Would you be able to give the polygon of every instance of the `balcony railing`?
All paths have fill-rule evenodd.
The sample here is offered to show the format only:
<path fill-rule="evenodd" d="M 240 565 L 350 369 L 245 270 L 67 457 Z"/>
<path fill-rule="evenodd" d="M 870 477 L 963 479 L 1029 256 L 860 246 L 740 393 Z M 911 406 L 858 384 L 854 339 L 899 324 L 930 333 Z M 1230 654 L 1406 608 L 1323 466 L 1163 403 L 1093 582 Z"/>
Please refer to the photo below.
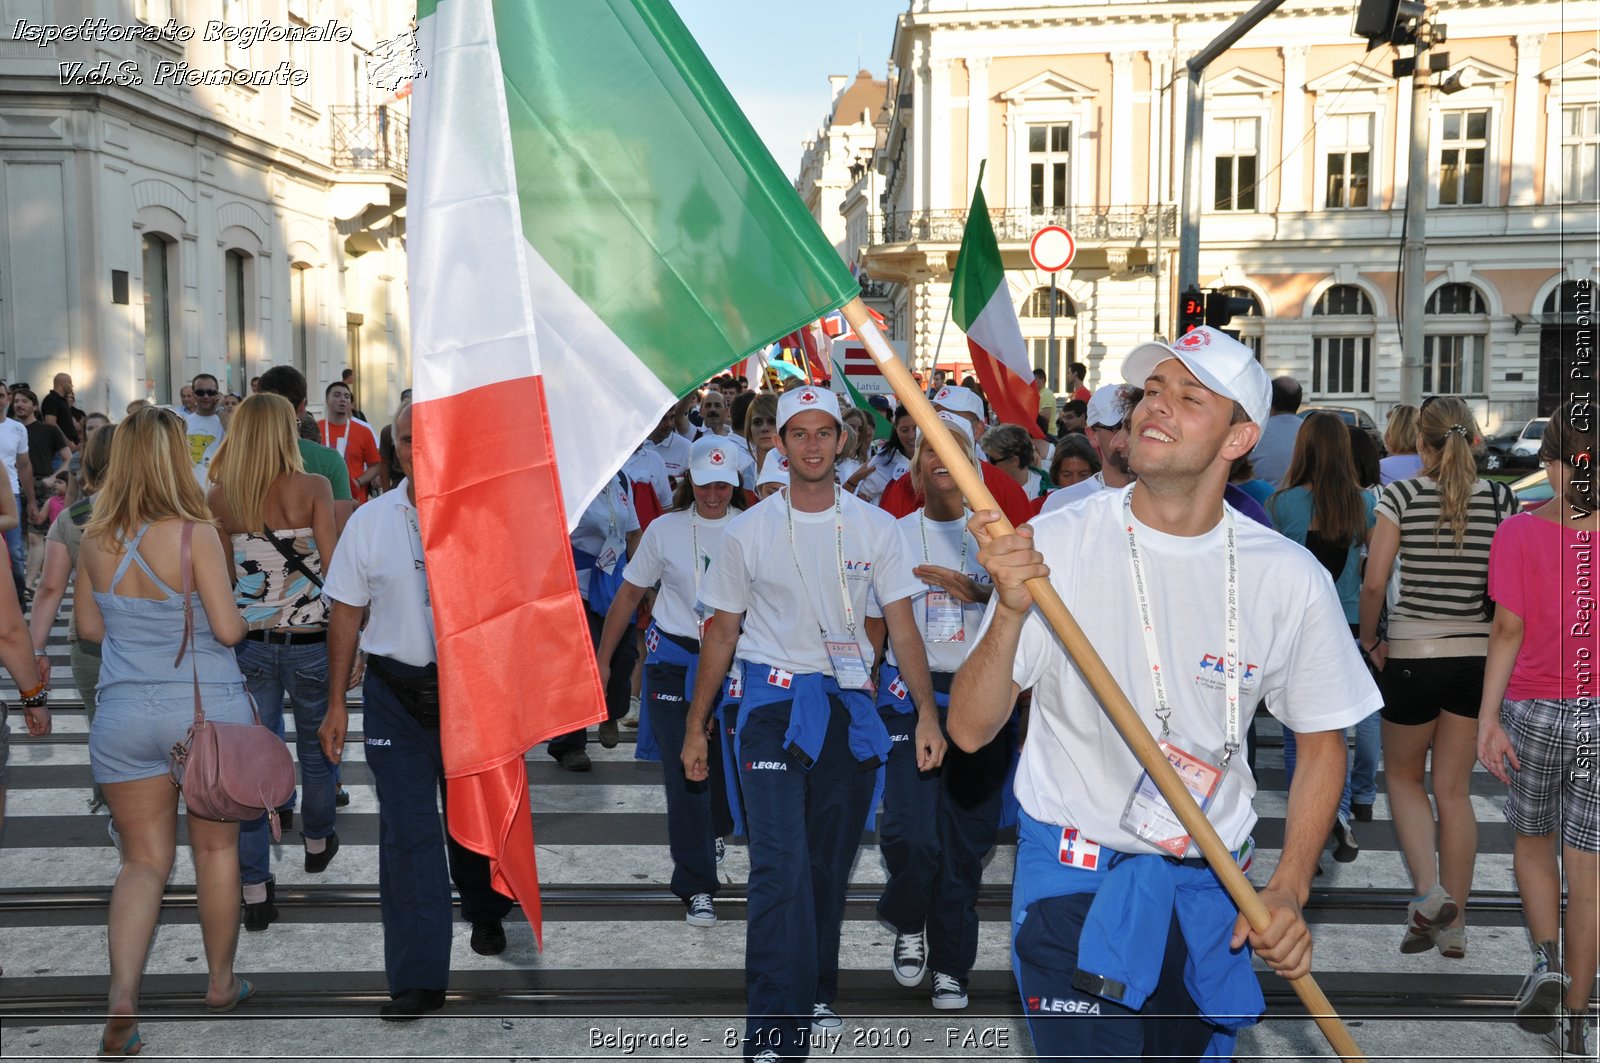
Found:
<path fill-rule="evenodd" d="M 362 171 L 386 171 L 404 178 L 407 171 L 409 145 L 407 117 L 385 106 L 365 107 L 344 105 L 331 107 L 332 146 L 335 165 L 341 168 Z"/>
<path fill-rule="evenodd" d="M 999 242 L 1026 242 L 1043 226 L 1052 224 L 1066 227 L 1080 244 L 1147 241 L 1157 237 L 1175 239 L 1177 232 L 1177 208 L 1171 205 L 1158 206 L 1083 207 L 1049 212 L 1037 212 L 1030 209 L 991 209 L 989 213 Z M 879 229 L 883 243 L 932 242 L 960 243 L 969 212 L 965 209 L 893 213 L 881 215 Z"/>

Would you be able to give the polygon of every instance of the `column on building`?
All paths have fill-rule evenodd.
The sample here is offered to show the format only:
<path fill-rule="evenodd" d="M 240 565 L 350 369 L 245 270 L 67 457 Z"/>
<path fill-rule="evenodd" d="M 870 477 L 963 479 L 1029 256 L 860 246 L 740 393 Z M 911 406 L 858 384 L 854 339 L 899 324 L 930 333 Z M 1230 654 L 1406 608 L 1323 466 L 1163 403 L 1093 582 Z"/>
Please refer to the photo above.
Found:
<path fill-rule="evenodd" d="M 1516 35 L 1516 63 L 1513 102 L 1510 184 L 1508 202 L 1509 206 L 1524 206 L 1536 204 L 1537 198 L 1534 176 L 1537 130 L 1542 117 L 1538 88 L 1538 79 L 1542 48 L 1546 35 L 1541 33 Z"/>
<path fill-rule="evenodd" d="M 931 113 L 930 86 L 931 75 L 927 43 L 922 40 L 913 41 L 913 127 L 915 134 L 909 147 L 911 173 L 909 209 L 912 213 L 929 209 L 929 195 L 928 174 L 933 162 L 930 149 L 934 117 Z"/>
<path fill-rule="evenodd" d="M 1306 68 L 1309 46 L 1282 47 L 1283 67 L 1282 108 L 1279 157 L 1281 161 L 1279 180 L 1280 197 L 1278 209 L 1283 212 L 1302 212 L 1307 209 L 1305 163 L 1313 152 L 1301 143 L 1305 136 L 1305 96 Z"/>
<path fill-rule="evenodd" d="M 958 205 L 951 197 L 952 172 L 950 84 L 953 60 L 946 57 L 931 59 L 929 66 L 930 133 L 929 140 L 928 199 L 926 205 L 929 210 L 945 211 Z"/>
<path fill-rule="evenodd" d="M 1134 139 L 1133 112 L 1134 99 L 1132 70 L 1135 53 L 1129 50 L 1111 53 L 1112 72 L 1111 171 L 1111 184 L 1109 202 L 1131 202 L 1132 196 Z"/>
<path fill-rule="evenodd" d="M 959 198 L 958 206 L 969 202 L 980 164 L 987 156 L 989 141 L 989 119 L 990 105 L 989 74 L 991 61 L 989 57 L 969 57 L 965 61 L 968 76 L 967 139 L 968 158 L 966 173 L 967 187 Z"/>

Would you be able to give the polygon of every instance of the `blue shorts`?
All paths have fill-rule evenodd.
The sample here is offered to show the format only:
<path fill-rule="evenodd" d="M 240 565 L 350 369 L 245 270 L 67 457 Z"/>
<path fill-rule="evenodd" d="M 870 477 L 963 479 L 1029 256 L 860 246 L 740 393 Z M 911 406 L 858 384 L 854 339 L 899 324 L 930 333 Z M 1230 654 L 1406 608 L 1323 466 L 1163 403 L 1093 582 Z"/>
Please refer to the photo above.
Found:
<path fill-rule="evenodd" d="M 94 781 L 98 784 L 131 782 L 167 775 L 169 754 L 174 744 L 184 741 L 195 717 L 192 687 L 153 686 L 121 684 L 111 689 L 100 688 L 89 740 L 90 759 Z M 243 684 L 204 684 L 202 696 L 206 718 L 215 722 L 248 723 L 255 718 Z"/>

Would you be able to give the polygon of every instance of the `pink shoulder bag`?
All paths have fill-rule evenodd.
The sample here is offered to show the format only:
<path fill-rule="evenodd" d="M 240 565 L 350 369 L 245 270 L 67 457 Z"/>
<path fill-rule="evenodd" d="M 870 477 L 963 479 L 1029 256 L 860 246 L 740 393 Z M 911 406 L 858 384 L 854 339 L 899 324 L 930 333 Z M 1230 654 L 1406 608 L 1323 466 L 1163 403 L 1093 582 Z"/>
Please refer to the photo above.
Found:
<path fill-rule="evenodd" d="M 169 755 L 169 776 L 182 793 L 189 813 L 204 819 L 219 821 L 249 821 L 266 812 L 274 841 L 281 837 L 281 827 L 276 809 L 291 796 L 295 782 L 294 763 L 282 739 L 262 725 L 252 698 L 252 724 L 217 723 L 206 719 L 203 709 L 194 650 L 193 578 L 191 568 L 192 523 L 185 523 L 181 535 L 181 565 L 183 577 L 184 640 L 173 666 L 180 664 L 185 652 L 190 653 L 194 687 L 194 720 L 184 742 L 175 744 Z"/>

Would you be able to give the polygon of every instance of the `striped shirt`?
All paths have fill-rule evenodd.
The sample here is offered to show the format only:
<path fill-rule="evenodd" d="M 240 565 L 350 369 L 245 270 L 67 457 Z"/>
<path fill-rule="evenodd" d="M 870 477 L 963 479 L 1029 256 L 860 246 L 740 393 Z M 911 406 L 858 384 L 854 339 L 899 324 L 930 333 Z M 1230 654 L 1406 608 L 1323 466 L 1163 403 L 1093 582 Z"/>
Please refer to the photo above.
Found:
<path fill-rule="evenodd" d="M 1399 556 L 1401 588 L 1398 602 L 1390 612 L 1390 638 L 1432 638 L 1456 635 L 1487 635 L 1490 626 L 1486 595 L 1489 549 L 1497 526 L 1517 510 L 1514 496 L 1506 484 L 1478 479 L 1468 505 L 1468 515 L 1460 552 L 1456 551 L 1453 527 L 1447 523 L 1434 528 L 1440 514 L 1440 496 L 1436 483 L 1428 477 L 1394 481 L 1384 488 L 1375 513 L 1398 527 L 1400 534 Z"/>

